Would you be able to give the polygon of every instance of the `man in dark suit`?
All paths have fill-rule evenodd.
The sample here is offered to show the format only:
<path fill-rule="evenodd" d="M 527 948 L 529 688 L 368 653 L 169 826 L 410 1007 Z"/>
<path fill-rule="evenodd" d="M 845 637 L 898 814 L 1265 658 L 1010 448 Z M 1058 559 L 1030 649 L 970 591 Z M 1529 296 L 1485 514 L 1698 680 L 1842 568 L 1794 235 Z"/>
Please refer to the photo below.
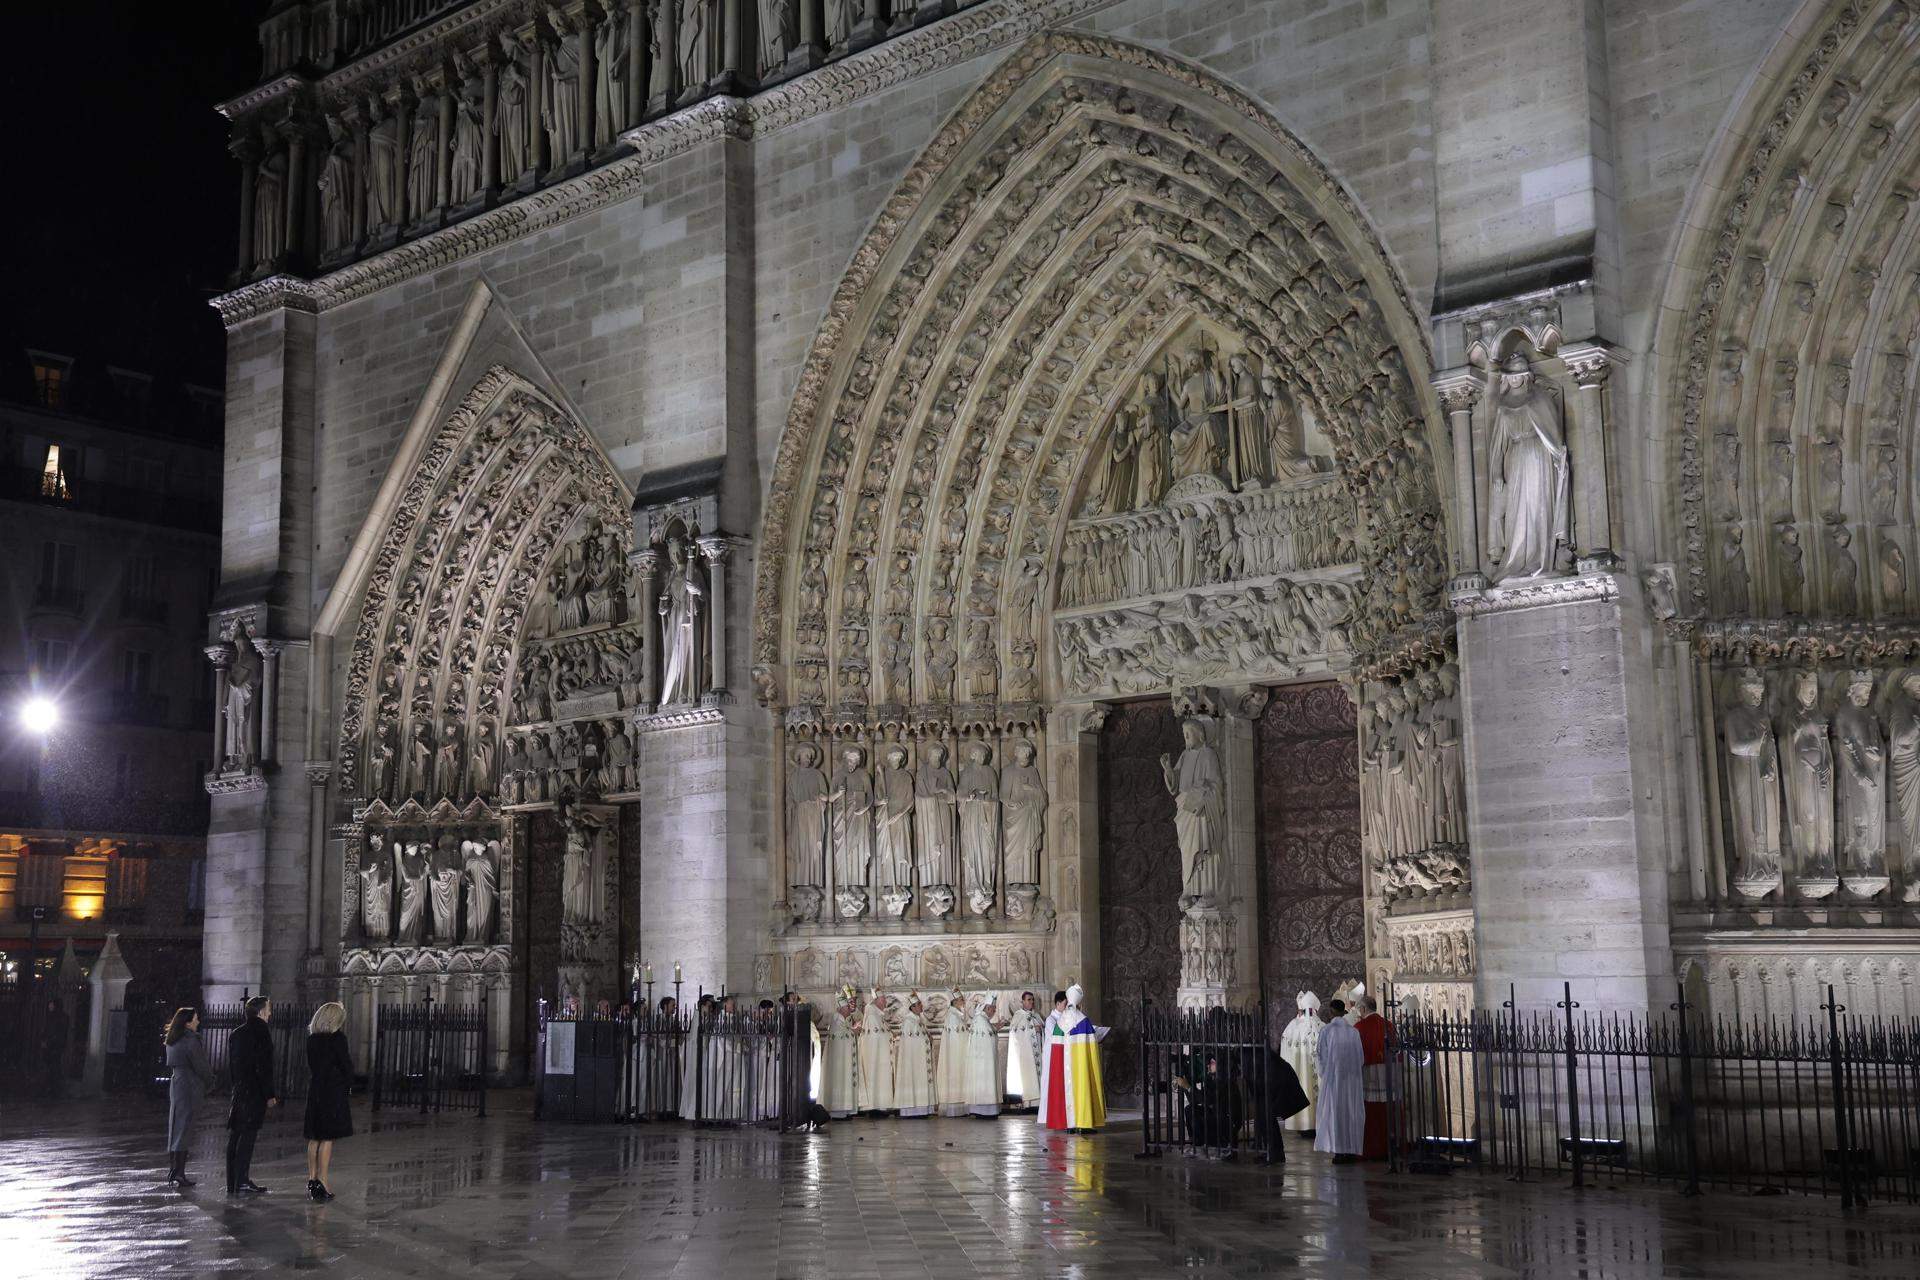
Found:
<path fill-rule="evenodd" d="M 266 1189 L 249 1179 L 250 1164 L 257 1134 L 269 1108 L 280 1104 L 275 1092 L 274 1051 L 269 1025 L 272 1009 L 269 998 L 257 995 L 246 1002 L 247 1019 L 229 1038 L 229 1063 L 232 1080 L 232 1100 L 228 1119 L 227 1194 L 263 1194 Z"/>

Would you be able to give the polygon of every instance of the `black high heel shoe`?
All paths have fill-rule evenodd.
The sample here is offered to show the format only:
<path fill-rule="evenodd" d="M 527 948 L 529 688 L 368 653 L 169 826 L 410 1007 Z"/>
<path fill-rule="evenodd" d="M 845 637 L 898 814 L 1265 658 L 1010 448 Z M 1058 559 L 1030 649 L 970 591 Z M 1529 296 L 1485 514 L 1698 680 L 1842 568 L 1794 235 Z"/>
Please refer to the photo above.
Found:
<path fill-rule="evenodd" d="M 316 1179 L 310 1179 L 307 1184 L 310 1198 L 315 1201 L 323 1202 L 332 1200 L 336 1197 L 322 1182 Z"/>

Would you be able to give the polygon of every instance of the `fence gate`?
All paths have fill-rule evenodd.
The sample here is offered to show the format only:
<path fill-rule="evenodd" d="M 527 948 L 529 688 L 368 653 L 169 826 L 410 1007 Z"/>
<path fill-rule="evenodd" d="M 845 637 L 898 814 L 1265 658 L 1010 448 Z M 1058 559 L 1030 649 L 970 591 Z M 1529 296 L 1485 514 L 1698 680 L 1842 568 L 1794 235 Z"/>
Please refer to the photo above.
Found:
<path fill-rule="evenodd" d="M 369 1072 L 374 1110 L 384 1107 L 416 1110 L 423 1115 L 443 1111 L 472 1111 L 484 1117 L 486 1104 L 486 1015 L 482 1006 L 451 1006 L 438 1004 L 429 996 L 417 1005 L 388 1006 L 378 1009 L 374 1061 Z"/>

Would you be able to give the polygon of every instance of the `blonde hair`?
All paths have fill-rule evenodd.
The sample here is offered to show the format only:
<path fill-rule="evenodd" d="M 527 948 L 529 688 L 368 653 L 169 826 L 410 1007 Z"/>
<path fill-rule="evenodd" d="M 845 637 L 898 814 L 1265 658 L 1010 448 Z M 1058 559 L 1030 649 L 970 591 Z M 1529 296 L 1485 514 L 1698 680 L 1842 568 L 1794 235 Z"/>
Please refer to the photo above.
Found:
<path fill-rule="evenodd" d="M 326 1034 L 341 1031 L 345 1025 L 347 1016 L 344 1006 L 338 1002 L 327 1002 L 318 1007 L 311 1018 L 308 1030 L 310 1034 Z"/>

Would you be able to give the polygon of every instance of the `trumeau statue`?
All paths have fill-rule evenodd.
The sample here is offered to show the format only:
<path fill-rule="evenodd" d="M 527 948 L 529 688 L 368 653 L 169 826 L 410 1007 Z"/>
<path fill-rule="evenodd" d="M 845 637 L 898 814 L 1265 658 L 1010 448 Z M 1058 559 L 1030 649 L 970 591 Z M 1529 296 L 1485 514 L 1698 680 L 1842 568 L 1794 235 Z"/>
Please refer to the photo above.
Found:
<path fill-rule="evenodd" d="M 668 541 L 666 579 L 657 605 L 662 622 L 662 652 L 664 656 L 660 697 L 662 704 L 697 702 L 702 691 L 699 667 L 701 631 L 699 621 L 706 591 L 685 540 L 675 537 Z"/>
<path fill-rule="evenodd" d="M 385 851 L 383 837 L 375 832 L 369 836 L 366 861 L 359 871 L 364 934 L 370 942 L 384 942 L 392 932 L 393 872 Z"/>
<path fill-rule="evenodd" d="M 794 910 L 804 920 L 817 920 L 826 882 L 826 816 L 828 797 L 826 778 L 819 766 L 821 755 L 819 748 L 807 742 L 793 748 L 787 782 L 787 859 L 788 877 Z"/>
<path fill-rule="evenodd" d="M 1206 741 L 1202 722 L 1189 716 L 1181 725 L 1185 746 L 1176 762 L 1171 756 L 1161 756 L 1164 781 L 1176 804 L 1175 825 L 1182 862 L 1181 909 L 1215 907 L 1221 890 L 1226 852 L 1224 777 L 1216 751 Z"/>
<path fill-rule="evenodd" d="M 1731 883 L 1736 890 L 1747 897 L 1759 897 L 1779 887 L 1781 871 L 1781 814 L 1780 765 L 1773 727 L 1763 707 L 1766 683 L 1758 672 L 1747 668 L 1737 679 L 1734 702 L 1724 713 L 1722 724 L 1728 759 L 1727 768 L 1729 804 L 1735 863 Z"/>
<path fill-rule="evenodd" d="M 1570 551 L 1570 467 L 1562 412 L 1557 396 L 1538 384 L 1526 357 L 1516 351 L 1502 368 L 1493 397 L 1493 419 L 1489 437 L 1490 510 L 1487 531 L 1489 560 L 1495 566 L 1491 578 L 1495 583 L 1544 577 L 1562 572 Z"/>
<path fill-rule="evenodd" d="M 598 828 L 594 823 L 575 818 L 566 822 L 562 874 L 562 895 L 563 919 L 570 924 L 588 926 L 601 924 L 603 915 L 603 869 L 597 865 L 596 849 Z"/>
<path fill-rule="evenodd" d="M 1873 673 L 1864 670 L 1851 673 L 1844 702 L 1834 716 L 1833 731 L 1837 770 L 1840 872 L 1852 882 L 1857 876 L 1862 884 L 1885 875 L 1887 746 L 1878 720 L 1870 706 L 1873 692 Z"/>
<path fill-rule="evenodd" d="M 999 778 L 992 766 L 992 748 L 983 742 L 974 742 L 965 747 L 968 762 L 960 771 L 957 783 L 961 853 L 968 904 L 976 916 L 988 916 L 996 896 L 998 865 L 1002 846 Z"/>
<path fill-rule="evenodd" d="M 251 729 L 253 709 L 262 680 L 262 664 L 247 635 L 241 631 L 229 643 L 231 654 L 228 671 L 226 704 L 224 709 L 226 750 L 229 765 L 236 769 L 251 769 L 256 759 Z"/>
<path fill-rule="evenodd" d="M 1823 883 L 1830 893 L 1836 877 L 1834 850 L 1835 789 L 1834 763 L 1829 718 L 1819 705 L 1820 691 L 1817 673 L 1806 669 L 1794 675 L 1793 705 L 1782 722 L 1781 736 L 1786 757 L 1785 786 L 1788 818 L 1796 860 L 1796 886 L 1803 895 L 1818 894 Z"/>

